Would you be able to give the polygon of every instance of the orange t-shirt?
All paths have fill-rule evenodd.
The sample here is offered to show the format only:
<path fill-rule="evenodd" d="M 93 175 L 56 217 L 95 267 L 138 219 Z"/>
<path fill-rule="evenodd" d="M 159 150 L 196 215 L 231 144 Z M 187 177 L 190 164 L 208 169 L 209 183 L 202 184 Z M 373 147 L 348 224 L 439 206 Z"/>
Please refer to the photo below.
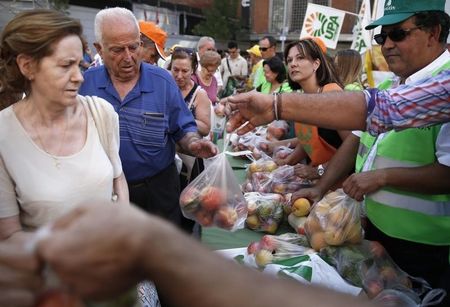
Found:
<path fill-rule="evenodd" d="M 295 123 L 295 131 L 298 139 L 311 161 L 310 165 L 314 166 L 314 167 L 327 162 L 332 158 L 337 149 L 331 145 L 327 143 L 324 139 L 320 137 L 318 128 L 319 127 L 300 123 Z M 322 92 L 341 91 L 343 90 L 338 84 L 334 83 L 324 85 Z"/>

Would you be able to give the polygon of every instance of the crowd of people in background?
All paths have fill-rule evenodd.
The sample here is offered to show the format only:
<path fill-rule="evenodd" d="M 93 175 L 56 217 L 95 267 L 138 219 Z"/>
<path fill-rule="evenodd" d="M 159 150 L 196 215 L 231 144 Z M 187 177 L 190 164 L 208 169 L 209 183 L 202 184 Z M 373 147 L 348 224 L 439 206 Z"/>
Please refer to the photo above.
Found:
<path fill-rule="evenodd" d="M 328 191 L 341 186 L 350 197 L 364 202 L 366 238 L 381 242 L 399 266 L 411 275 L 423 277 L 435 288 L 450 290 L 449 248 L 450 244 L 450 123 L 442 123 L 423 129 L 415 128 L 372 135 L 368 132 L 343 128 L 365 128 L 365 117 L 352 125 L 344 125 L 356 119 L 349 114 L 320 116 L 318 111 L 308 117 L 295 109 L 293 102 L 301 97 L 327 97 L 332 102 L 342 96 L 362 100 L 367 111 L 379 110 L 374 101 L 382 92 L 368 90 L 363 75 L 362 57 L 357 51 L 348 49 L 331 52 L 320 38 L 309 37 L 288 43 L 284 50 L 279 50 L 275 37 L 265 36 L 247 50 L 241 50 L 236 41 L 229 41 L 226 50 L 218 51 L 214 37 L 201 36 L 195 49 L 180 45 L 166 46 L 168 35 L 153 22 L 137 20 L 131 11 L 118 7 L 101 10 L 95 17 L 95 56 L 83 36 L 81 23 L 52 10 L 35 10 L 19 14 L 3 30 L 1 44 L 0 87 L 0 239 L 13 246 L 30 239 L 37 228 L 59 220 L 79 204 L 95 200 L 102 210 L 83 206 L 67 218 L 76 222 L 62 223 L 53 241 L 46 240 L 38 251 L 78 293 L 88 296 L 108 296 L 116 290 L 122 290 L 145 277 L 155 280 L 162 304 L 188 305 L 198 303 L 199 291 L 217 275 L 199 274 L 192 293 L 182 291 L 187 301 L 174 296 L 165 274 L 181 285 L 202 266 L 187 256 L 187 276 L 154 267 L 150 260 L 142 260 L 152 252 L 126 242 L 120 234 L 113 236 L 117 243 L 108 243 L 101 252 L 121 253 L 117 246 L 130 246 L 130 258 L 124 258 L 118 269 L 94 277 L 101 281 L 111 276 L 117 279 L 107 291 L 98 284 L 87 289 L 81 277 L 72 276 L 77 269 L 66 262 L 72 258 L 58 234 L 82 245 L 79 231 L 92 232 L 94 238 L 105 239 L 89 223 L 95 222 L 90 215 L 104 221 L 110 220 L 122 227 L 128 219 L 134 223 L 122 236 L 135 236 L 139 245 L 149 244 L 143 231 L 175 253 L 187 248 L 208 267 L 220 266 L 220 261 L 189 240 L 178 246 L 171 239 L 185 240 L 175 227 L 195 237 L 202 235 L 200 226 L 185 219 L 179 205 L 180 191 L 205 169 L 204 160 L 219 153 L 213 132 L 234 108 L 230 127 L 249 119 L 245 131 L 277 120 L 286 120 L 290 133 L 282 140 L 262 144 L 260 149 L 271 155 L 275 146 L 287 146 L 292 150 L 285 158 L 276 160 L 277 165 L 293 165 L 298 176 L 315 182 L 315 186 L 294 193 L 293 200 L 302 197 L 318 202 Z M 450 18 L 445 12 L 441 1 L 415 1 L 411 13 L 406 1 L 397 1 L 404 4 L 385 12 L 385 16 L 369 25 L 367 29 L 382 26 L 382 31 L 375 37 L 394 77 L 378 85 L 379 90 L 399 90 L 429 77 L 438 77 L 450 70 L 450 54 L 445 45 L 449 32 Z M 232 288 L 225 277 L 221 282 L 237 295 L 207 297 L 205 306 L 245 306 L 253 296 L 250 288 Z M 24 271 L 33 284 L 38 283 L 38 263 L 25 269 L 7 257 L 3 259 L 0 245 L 0 272 L 4 266 Z M 325 293 L 324 302 L 344 306 L 368 303 L 314 288 L 314 293 Z M 217 272 L 237 278 L 256 278 L 271 285 L 275 283 L 267 277 L 257 277 L 227 264 Z M 290 294 L 280 286 L 272 286 L 285 298 L 284 306 L 294 306 L 295 288 L 290 282 L 281 281 Z M 145 215 L 136 209 L 117 208 L 122 217 L 114 217 L 114 208 L 101 207 L 112 202 L 119 206 L 134 204 L 149 215 Z M 255 306 L 268 306 L 272 299 L 261 297 Z M 100 253 L 86 256 L 111 265 Z M 165 253 L 154 252 L 153 257 L 165 265 Z M 426 85 L 437 93 L 441 81 Z M 26 295 L 12 304 L 27 306 Z M 397 96 L 408 100 L 413 91 Z M 27 293 L 35 291 L 34 286 L 26 285 Z M 382 99 L 393 100 L 388 91 Z M 313 296 L 306 300 L 316 306 Z M 139 265 L 130 263 L 139 258 Z M 252 112 L 260 117 L 254 120 Z"/>

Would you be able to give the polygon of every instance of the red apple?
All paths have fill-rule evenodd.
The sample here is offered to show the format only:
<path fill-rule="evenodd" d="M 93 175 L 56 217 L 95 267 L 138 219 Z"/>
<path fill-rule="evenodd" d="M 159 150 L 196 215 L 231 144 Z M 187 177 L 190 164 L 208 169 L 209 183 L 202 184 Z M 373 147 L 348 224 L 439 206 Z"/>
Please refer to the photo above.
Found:
<path fill-rule="evenodd" d="M 276 249 L 277 245 L 277 243 L 272 235 L 265 235 L 261 238 L 260 243 L 261 250 L 262 249 L 264 249 L 269 251 L 272 252 Z"/>
<path fill-rule="evenodd" d="M 222 206 L 226 204 L 226 195 L 223 191 L 216 187 L 207 186 L 201 191 L 200 196 L 200 202 L 202 207 L 206 210 L 211 211 L 216 211 Z"/>
<path fill-rule="evenodd" d="M 213 213 L 209 211 L 205 210 L 200 210 L 196 212 L 195 217 L 195 218 L 199 224 L 206 227 L 211 226 L 212 226 L 213 222 Z"/>
<path fill-rule="evenodd" d="M 229 207 L 223 207 L 218 210 L 215 215 L 215 219 L 216 225 L 222 228 L 227 229 L 232 229 L 235 224 L 237 220 L 238 216 L 236 209 Z"/>
<path fill-rule="evenodd" d="M 254 254 L 260 249 L 259 244 L 259 242 L 252 242 L 248 245 L 247 250 L 247 252 L 249 255 Z"/>

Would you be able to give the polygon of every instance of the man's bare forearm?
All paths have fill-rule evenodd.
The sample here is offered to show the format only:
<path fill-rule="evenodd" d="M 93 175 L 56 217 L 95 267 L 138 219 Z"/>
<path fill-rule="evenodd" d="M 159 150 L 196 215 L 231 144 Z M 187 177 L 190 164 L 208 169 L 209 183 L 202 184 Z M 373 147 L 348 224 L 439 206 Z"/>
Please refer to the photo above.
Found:
<path fill-rule="evenodd" d="M 282 95 L 282 103 L 281 118 L 287 120 L 291 120 L 304 123 L 337 130 L 355 129 L 365 130 L 366 126 L 366 115 L 367 111 L 365 97 L 363 93 L 349 92 L 332 92 L 319 95 L 315 94 L 287 93 Z"/>
<path fill-rule="evenodd" d="M 147 276 L 157 284 L 159 294 L 173 306 L 219 307 L 238 306 L 258 307 L 273 306 L 297 307 L 302 306 L 371 306 L 369 302 L 321 288 L 302 284 L 291 280 L 275 278 L 237 264 L 218 255 L 208 250 L 199 243 L 165 223 L 157 226 L 151 220 L 149 230 L 142 233 L 152 233 L 152 237 L 146 236 L 148 242 L 143 242 L 142 260 L 145 264 Z"/>

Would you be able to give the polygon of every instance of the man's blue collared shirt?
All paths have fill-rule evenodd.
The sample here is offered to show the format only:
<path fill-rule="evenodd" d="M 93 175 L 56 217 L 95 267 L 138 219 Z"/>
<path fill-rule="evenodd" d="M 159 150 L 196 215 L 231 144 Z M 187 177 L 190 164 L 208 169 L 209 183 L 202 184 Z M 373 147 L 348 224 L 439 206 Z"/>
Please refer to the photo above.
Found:
<path fill-rule="evenodd" d="M 178 88 L 172 77 L 168 72 L 161 68 L 142 63 L 140 69 L 140 78 L 135 86 L 122 101 L 113 85 L 105 67 L 101 66 L 87 70 L 84 75 L 85 80 L 79 91 L 81 95 L 99 96 L 112 104 L 119 116 L 120 130 L 120 155 L 125 176 L 129 182 L 138 181 L 156 174 L 168 167 L 174 161 L 175 149 L 175 143 L 185 136 L 186 132 L 196 132 L 197 128 L 192 114 L 188 109 Z"/>

